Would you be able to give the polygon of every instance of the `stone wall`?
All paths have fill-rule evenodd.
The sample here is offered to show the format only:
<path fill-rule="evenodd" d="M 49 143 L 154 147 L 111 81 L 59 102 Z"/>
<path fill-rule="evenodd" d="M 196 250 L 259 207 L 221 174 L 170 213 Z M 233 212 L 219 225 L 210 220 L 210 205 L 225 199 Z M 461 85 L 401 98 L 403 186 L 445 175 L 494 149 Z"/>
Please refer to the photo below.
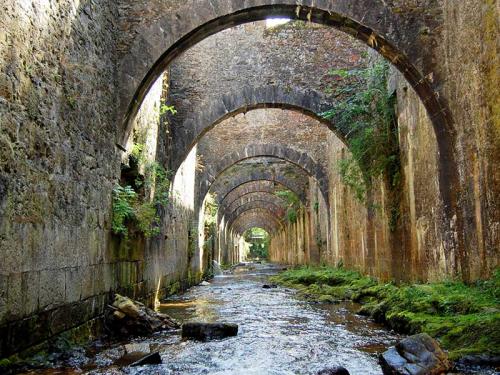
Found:
<path fill-rule="evenodd" d="M 152 241 L 139 236 L 126 244 L 111 233 L 112 211 L 112 190 L 121 178 L 120 164 L 127 161 L 127 155 L 116 146 L 120 131 L 115 118 L 116 101 L 115 58 L 117 8 L 114 3 L 99 1 L 69 1 L 15 1 L 2 5 L 0 43 L 0 254 L 3 260 L 0 264 L 0 357 L 21 351 L 60 333 L 73 329 L 77 337 L 95 334 L 100 328 L 97 320 L 108 303 L 112 292 L 117 291 L 151 302 L 181 284 L 187 285 L 195 281 L 200 274 L 190 270 L 187 254 L 189 225 L 193 219 L 192 200 L 190 210 L 182 194 L 163 214 L 162 236 Z M 160 81 L 151 91 L 135 123 L 136 129 L 145 129 L 147 159 L 169 165 L 169 140 L 158 113 L 162 90 Z"/>
<path fill-rule="evenodd" d="M 107 292 L 116 287 L 120 261 L 110 253 L 109 240 L 111 191 L 119 176 L 120 156 L 114 143 L 116 138 L 114 62 L 116 6 L 106 1 L 64 1 L 12 1 L 3 4 L 0 19 L 2 27 L 0 42 L 0 245 L 0 357 L 10 354 L 91 319 L 101 312 L 107 301 Z"/>

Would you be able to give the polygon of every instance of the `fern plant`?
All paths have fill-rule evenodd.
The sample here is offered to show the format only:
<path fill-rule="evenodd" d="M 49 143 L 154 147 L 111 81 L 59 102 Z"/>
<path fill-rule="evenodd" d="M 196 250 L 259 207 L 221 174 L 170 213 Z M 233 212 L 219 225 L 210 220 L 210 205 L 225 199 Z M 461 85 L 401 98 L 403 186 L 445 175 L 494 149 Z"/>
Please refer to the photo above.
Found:
<path fill-rule="evenodd" d="M 155 191 L 151 200 L 145 197 L 140 198 L 138 194 L 130 185 L 124 186 L 117 185 L 113 191 L 113 208 L 112 231 L 116 234 L 128 239 L 128 232 L 127 223 L 133 223 L 141 233 L 147 237 L 151 237 L 160 234 L 160 229 L 161 219 L 159 213 L 160 207 L 166 207 L 169 201 L 169 193 L 171 172 L 167 171 L 157 163 L 153 162 L 146 166 L 145 187 L 150 191 Z"/>
<path fill-rule="evenodd" d="M 128 234 L 128 230 L 125 224 L 127 220 L 132 219 L 135 217 L 134 207 L 137 201 L 137 193 L 133 190 L 131 186 L 127 186 L 123 187 L 118 184 L 113 190 L 113 204 L 112 227 L 112 231 L 116 234 L 122 235 L 127 238 Z"/>

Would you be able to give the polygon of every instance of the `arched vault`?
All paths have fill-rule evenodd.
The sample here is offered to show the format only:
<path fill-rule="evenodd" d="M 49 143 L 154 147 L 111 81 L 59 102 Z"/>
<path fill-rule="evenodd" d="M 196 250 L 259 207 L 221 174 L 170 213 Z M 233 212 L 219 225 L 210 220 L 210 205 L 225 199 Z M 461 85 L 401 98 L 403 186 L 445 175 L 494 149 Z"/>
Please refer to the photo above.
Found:
<path fill-rule="evenodd" d="M 118 123 L 122 124 L 121 138 L 116 141 L 122 145 L 129 138 L 135 116 L 149 89 L 174 59 L 190 47 L 209 36 L 228 28 L 245 23 L 262 20 L 271 17 L 284 17 L 323 24 L 337 28 L 364 42 L 390 61 L 400 70 L 421 99 L 427 110 L 434 127 L 439 150 L 439 184 L 448 222 L 457 214 L 458 226 L 463 226 L 463 219 L 457 207 L 457 195 L 460 190 L 458 169 L 454 154 L 456 136 L 450 112 L 447 107 L 445 93 L 440 91 L 443 86 L 443 79 L 435 72 L 436 66 L 422 62 L 432 62 L 439 47 L 434 38 L 422 38 L 421 30 L 434 30 L 440 27 L 429 17 L 420 16 L 414 12 L 398 12 L 384 0 L 291 0 L 252 0 L 238 1 L 216 0 L 188 0 L 176 10 L 167 9 L 161 3 L 151 0 L 143 3 L 144 10 L 152 17 L 134 17 L 125 13 L 122 18 L 131 26 L 122 33 L 119 48 L 118 75 L 119 89 Z M 459 246 L 463 246 L 461 238 Z"/>
<path fill-rule="evenodd" d="M 241 161 L 257 157 L 270 157 L 280 159 L 291 163 L 299 167 L 315 180 L 318 184 L 325 203 L 328 205 L 328 179 L 327 174 L 323 167 L 305 153 L 293 149 L 279 144 L 274 145 L 268 144 L 256 144 L 247 146 L 240 152 L 234 152 L 226 156 L 215 165 L 206 166 L 200 179 L 199 196 L 203 200 L 213 184 L 222 173 Z"/>

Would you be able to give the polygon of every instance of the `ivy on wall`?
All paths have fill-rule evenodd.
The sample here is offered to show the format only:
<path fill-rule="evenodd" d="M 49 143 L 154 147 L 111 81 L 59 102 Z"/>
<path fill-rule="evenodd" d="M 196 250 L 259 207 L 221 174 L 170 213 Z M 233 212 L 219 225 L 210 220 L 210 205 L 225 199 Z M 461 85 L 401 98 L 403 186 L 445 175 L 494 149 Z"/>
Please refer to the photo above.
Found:
<path fill-rule="evenodd" d="M 389 66 L 386 61 L 378 62 L 367 68 L 351 70 L 331 70 L 329 73 L 349 82 L 338 92 L 344 99 L 337 104 L 334 108 L 322 114 L 324 118 L 334 120 L 341 129 L 348 129 L 347 141 L 350 152 L 350 156 L 344 156 L 339 162 L 338 167 L 344 184 L 350 187 L 359 201 L 365 202 L 367 190 L 374 180 L 385 174 L 389 179 L 390 185 L 394 187 L 399 184 L 400 176 L 400 165 L 398 136 L 395 118 L 395 97 L 388 92 L 387 85 Z"/>
<path fill-rule="evenodd" d="M 301 205 L 299 197 L 293 192 L 289 190 L 280 190 L 275 192 L 275 195 L 281 198 L 287 202 L 287 210 L 285 215 L 287 222 L 292 223 L 297 223 L 298 211 Z"/>
<path fill-rule="evenodd" d="M 322 114 L 324 118 L 335 121 L 340 128 L 348 130 L 346 139 L 351 155 L 345 155 L 338 163 L 338 167 L 343 183 L 351 189 L 358 200 L 363 203 L 367 203 L 367 193 L 374 181 L 384 176 L 392 193 L 392 198 L 388 205 L 389 215 L 389 223 L 391 230 L 395 230 L 399 216 L 399 203 L 401 176 L 400 171 L 400 158 L 397 123 L 395 110 L 396 98 L 389 93 L 387 83 L 389 72 L 389 64 L 385 61 L 379 61 L 367 68 L 351 70 L 331 70 L 330 74 L 335 75 L 346 81 L 346 85 L 339 91 L 338 96 L 343 98 L 336 107 Z"/>

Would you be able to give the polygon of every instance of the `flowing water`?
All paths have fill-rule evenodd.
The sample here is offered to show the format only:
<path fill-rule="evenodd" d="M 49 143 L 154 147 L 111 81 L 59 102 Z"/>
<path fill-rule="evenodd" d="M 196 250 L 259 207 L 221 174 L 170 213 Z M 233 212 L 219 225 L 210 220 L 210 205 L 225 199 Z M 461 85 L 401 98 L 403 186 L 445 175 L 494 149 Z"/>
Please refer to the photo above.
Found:
<path fill-rule="evenodd" d="M 131 341 L 139 346 L 146 345 L 148 349 L 160 352 L 164 364 L 135 367 L 122 367 L 115 359 L 123 354 L 119 346 L 98 352 L 83 373 L 94 374 L 214 374 L 315 374 L 320 370 L 333 366 L 344 366 L 354 375 L 382 374 L 375 356 L 399 338 L 366 319 L 353 313 L 359 306 L 350 303 L 332 304 L 312 304 L 296 297 L 296 291 L 283 288 L 263 289 L 262 284 L 268 282 L 267 277 L 279 271 L 276 266 L 256 264 L 248 268 L 242 267 L 236 268 L 234 273 L 215 277 L 209 285 L 193 287 L 183 295 L 171 297 L 160 306 L 160 311 L 168 314 L 180 321 L 230 322 L 239 324 L 238 336 L 216 341 L 202 342 L 181 340 L 179 333 L 162 333 L 143 339 L 136 339 Z"/>
<path fill-rule="evenodd" d="M 162 305 L 161 310 L 182 321 L 191 320 L 211 322 L 222 321 L 237 323 L 239 327 L 238 336 L 208 343 L 174 341 L 162 354 L 164 362 L 161 373 L 206 374 L 314 374 L 327 367 L 344 366 L 353 374 L 382 374 L 374 353 L 384 349 L 395 341 L 396 337 L 367 320 L 352 313 L 357 307 L 352 304 L 311 304 L 296 298 L 293 291 L 281 288 L 269 289 L 262 288 L 269 274 L 275 272 L 275 268 L 257 265 L 256 271 L 237 271 L 232 275 L 216 277 L 209 286 L 198 287 Z"/>
<path fill-rule="evenodd" d="M 165 374 L 281 374 L 315 374 L 320 370 L 334 366 L 345 366 L 352 375 L 382 374 L 376 356 L 401 338 L 353 312 L 359 307 L 352 303 L 330 304 L 314 304 L 298 299 L 295 291 L 283 288 L 263 289 L 269 275 L 277 272 L 277 266 L 257 265 L 245 268 L 236 268 L 233 274 L 217 276 L 208 285 L 194 287 L 184 294 L 170 298 L 161 305 L 160 310 L 183 322 L 188 321 L 219 322 L 230 322 L 239 324 L 238 336 L 216 341 L 204 342 L 182 340 L 178 332 L 160 333 L 151 337 L 131 340 L 137 346 L 160 352 L 163 364 L 134 367 L 122 366 L 118 360 L 123 354 L 123 345 L 102 348 L 94 353 L 89 360 L 79 364 L 75 362 L 76 369 L 59 372 L 52 371 L 47 374 Z"/>

